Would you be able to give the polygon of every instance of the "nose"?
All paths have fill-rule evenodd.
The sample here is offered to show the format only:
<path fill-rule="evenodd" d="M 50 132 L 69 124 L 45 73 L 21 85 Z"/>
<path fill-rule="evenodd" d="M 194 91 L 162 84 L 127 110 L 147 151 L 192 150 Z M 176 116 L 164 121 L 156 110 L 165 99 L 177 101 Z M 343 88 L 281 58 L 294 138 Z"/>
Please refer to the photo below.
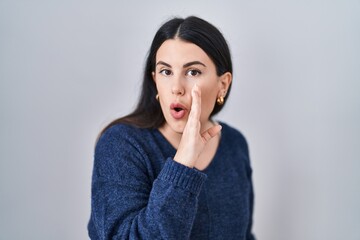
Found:
<path fill-rule="evenodd" d="M 176 79 L 175 77 L 172 87 L 172 94 L 179 95 L 184 95 L 185 91 L 185 90 L 181 77 L 177 77 Z"/>

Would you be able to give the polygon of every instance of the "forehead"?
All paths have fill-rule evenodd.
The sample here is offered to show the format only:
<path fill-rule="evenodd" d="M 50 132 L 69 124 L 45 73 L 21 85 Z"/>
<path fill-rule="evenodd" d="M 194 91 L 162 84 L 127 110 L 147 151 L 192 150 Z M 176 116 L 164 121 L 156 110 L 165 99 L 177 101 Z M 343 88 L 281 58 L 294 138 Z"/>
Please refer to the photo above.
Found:
<path fill-rule="evenodd" d="M 200 61 L 205 64 L 213 65 L 212 61 L 204 51 L 198 46 L 192 43 L 188 42 L 178 39 L 170 39 L 165 41 L 160 47 L 157 52 L 156 57 L 156 62 L 163 61 L 172 65 L 180 64 L 182 65 L 185 63 L 193 61 Z"/>

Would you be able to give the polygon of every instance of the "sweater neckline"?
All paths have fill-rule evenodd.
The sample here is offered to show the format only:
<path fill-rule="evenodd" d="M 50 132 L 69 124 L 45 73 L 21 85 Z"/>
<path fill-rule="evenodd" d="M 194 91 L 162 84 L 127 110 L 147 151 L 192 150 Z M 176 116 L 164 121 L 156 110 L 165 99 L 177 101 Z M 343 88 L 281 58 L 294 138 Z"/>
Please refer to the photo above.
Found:
<path fill-rule="evenodd" d="M 226 128 L 224 123 L 220 122 L 218 123 L 223 127 L 221 133 L 219 143 L 216 151 L 214 156 L 210 162 L 207 167 L 202 170 L 200 170 L 196 168 L 193 168 L 201 172 L 206 173 L 210 171 L 216 163 L 220 157 L 222 153 L 221 152 L 224 147 L 225 136 Z M 155 129 L 154 130 L 155 134 L 168 146 L 165 146 L 169 149 L 171 149 L 171 152 L 176 153 L 177 149 L 176 150 L 157 128 Z"/>

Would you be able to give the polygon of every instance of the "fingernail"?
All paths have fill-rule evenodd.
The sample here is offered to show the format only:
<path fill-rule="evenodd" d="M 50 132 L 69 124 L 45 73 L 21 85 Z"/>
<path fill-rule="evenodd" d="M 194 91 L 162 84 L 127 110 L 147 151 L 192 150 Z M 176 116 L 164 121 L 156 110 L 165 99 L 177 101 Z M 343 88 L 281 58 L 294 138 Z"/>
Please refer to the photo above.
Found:
<path fill-rule="evenodd" d="M 196 84 L 194 84 L 193 89 L 194 93 L 198 94 L 196 95 L 200 97 L 200 90 L 198 85 Z"/>

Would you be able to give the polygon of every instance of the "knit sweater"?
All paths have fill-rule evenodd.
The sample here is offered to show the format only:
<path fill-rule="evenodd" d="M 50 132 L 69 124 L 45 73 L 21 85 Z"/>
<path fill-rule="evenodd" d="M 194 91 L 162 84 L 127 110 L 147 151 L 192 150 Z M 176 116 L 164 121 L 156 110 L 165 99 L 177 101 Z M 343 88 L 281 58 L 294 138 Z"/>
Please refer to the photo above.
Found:
<path fill-rule="evenodd" d="M 157 129 L 142 129 L 122 124 L 117 124 L 104 132 L 96 144 L 92 182 L 91 216 L 88 226 L 89 235 L 91 239 L 219 239 L 254 240 L 251 232 L 253 204 L 253 193 L 251 177 L 251 171 L 247 143 L 241 132 L 221 122 L 222 128 L 220 142 L 214 157 L 208 167 L 201 171 L 194 168 L 187 167 L 173 160 L 176 150 Z"/>

